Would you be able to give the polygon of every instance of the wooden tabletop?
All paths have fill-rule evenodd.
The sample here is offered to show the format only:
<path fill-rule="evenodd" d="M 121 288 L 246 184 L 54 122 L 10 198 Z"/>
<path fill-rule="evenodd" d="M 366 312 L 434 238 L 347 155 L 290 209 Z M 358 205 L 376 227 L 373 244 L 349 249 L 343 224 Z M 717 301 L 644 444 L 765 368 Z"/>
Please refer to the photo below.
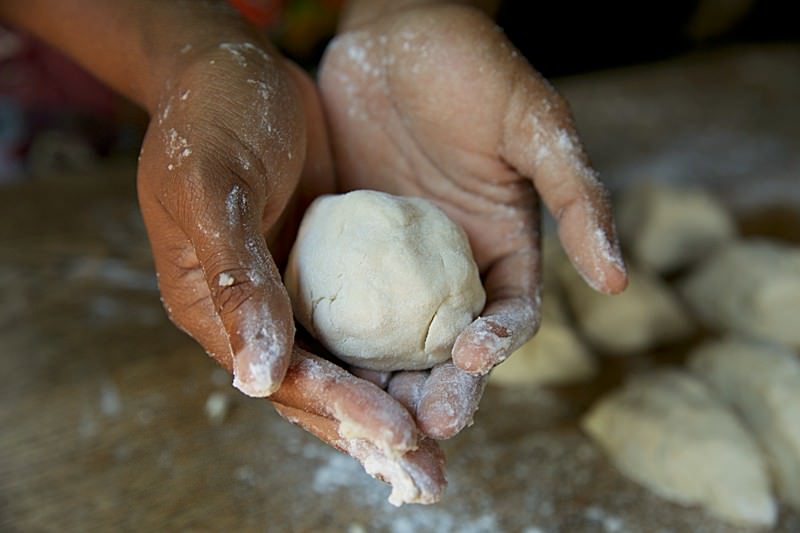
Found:
<path fill-rule="evenodd" d="M 278 417 L 267 401 L 245 398 L 230 386 L 230 379 L 196 345 L 168 322 L 160 304 L 149 250 L 136 204 L 133 162 L 106 162 L 90 175 L 58 175 L 0 188 L 0 531 L 77 531 L 506 532 L 740 531 L 708 517 L 700 510 L 673 506 L 623 478 L 577 427 L 576 420 L 592 400 L 632 369 L 659 363 L 660 354 L 606 362 L 600 379 L 581 387 L 508 391 L 490 387 L 473 426 L 446 443 L 450 488 L 440 505 L 394 508 L 385 503 L 389 488 L 367 476 L 354 461 L 330 449 Z M 555 81 L 571 102 L 591 157 L 615 190 L 644 177 L 705 184 L 736 210 L 746 232 L 780 235 L 800 241 L 800 68 L 800 46 L 777 46 L 712 52 L 657 64 Z M 783 509 L 777 531 L 800 531 L 800 514 Z"/>

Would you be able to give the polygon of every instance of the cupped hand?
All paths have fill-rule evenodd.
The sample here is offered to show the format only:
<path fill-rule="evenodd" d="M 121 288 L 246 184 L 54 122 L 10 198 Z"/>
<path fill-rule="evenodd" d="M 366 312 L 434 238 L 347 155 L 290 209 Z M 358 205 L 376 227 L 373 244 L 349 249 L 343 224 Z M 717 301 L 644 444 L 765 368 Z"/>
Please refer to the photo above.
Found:
<path fill-rule="evenodd" d="M 606 190 L 597 179 L 579 142 L 566 102 L 520 55 L 488 17 L 471 8 L 444 5 L 411 8 L 387 12 L 348 28 L 328 46 L 320 71 L 320 83 L 341 190 L 365 188 L 432 199 L 465 228 L 488 295 L 483 314 L 456 339 L 452 361 L 430 373 L 393 376 L 388 388 L 415 414 L 420 429 L 437 438 L 452 436 L 472 419 L 487 373 L 533 335 L 538 327 L 541 283 L 538 200 L 539 196 L 558 222 L 560 240 L 575 267 L 593 288 L 610 294 L 623 290 L 628 280 L 618 245 Z"/>
<path fill-rule="evenodd" d="M 154 255 L 163 302 L 170 318 L 234 375 L 234 385 L 249 396 L 268 397 L 282 415 L 363 463 L 368 472 L 393 484 L 393 502 L 435 502 L 445 487 L 442 454 L 434 442 L 421 442 L 416 424 L 403 406 L 379 388 L 296 346 L 292 309 L 278 269 L 291 245 L 300 214 L 313 197 L 333 190 L 332 165 L 317 91 L 307 76 L 255 37 L 210 46 L 184 61 L 187 66 L 166 83 L 157 112 L 153 114 L 140 157 L 138 181 L 140 203 Z"/>
<path fill-rule="evenodd" d="M 306 81 L 263 43 L 244 40 L 213 45 L 184 60 L 185 67 L 166 82 L 157 109 L 151 120 L 140 155 L 138 186 L 140 205 L 152 247 L 163 303 L 171 319 L 200 343 L 219 362 L 234 373 L 234 385 L 250 396 L 267 396 L 277 389 L 288 367 L 295 332 L 290 302 L 266 239 L 271 237 L 280 249 L 281 228 L 290 218 L 302 172 L 325 164 L 309 160 L 317 154 L 307 150 L 307 106 L 301 91 Z"/>

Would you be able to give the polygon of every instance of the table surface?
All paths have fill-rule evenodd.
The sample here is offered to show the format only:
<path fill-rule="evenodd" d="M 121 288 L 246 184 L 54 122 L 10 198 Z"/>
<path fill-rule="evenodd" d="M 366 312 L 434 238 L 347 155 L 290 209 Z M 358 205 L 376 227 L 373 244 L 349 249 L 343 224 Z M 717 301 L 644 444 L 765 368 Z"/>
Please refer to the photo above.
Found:
<path fill-rule="evenodd" d="M 396 508 L 387 505 L 388 487 L 368 477 L 354 461 L 330 449 L 279 418 L 267 402 L 243 397 L 229 386 L 229 377 L 167 321 L 159 301 L 151 258 L 136 203 L 133 162 L 109 162 L 88 176 L 55 175 L 0 190 L 0 531 L 77 531 L 106 530 L 484 532 L 745 531 L 720 523 L 699 510 L 670 504 L 623 478 L 578 428 L 576 420 L 599 394 L 618 383 L 629 372 L 664 363 L 669 358 L 661 353 L 605 361 L 600 378 L 582 386 L 521 390 L 488 389 L 474 426 L 446 443 L 450 488 L 440 505 Z M 768 234 L 800 240 L 800 46 L 784 45 L 708 52 L 666 62 L 554 81 L 571 103 L 590 155 L 615 191 L 642 177 L 705 184 L 737 212 L 745 232 Z M 800 515 L 783 508 L 777 531 L 800 531 Z M 206 415 L 208 398 L 229 404 L 223 420 Z"/>

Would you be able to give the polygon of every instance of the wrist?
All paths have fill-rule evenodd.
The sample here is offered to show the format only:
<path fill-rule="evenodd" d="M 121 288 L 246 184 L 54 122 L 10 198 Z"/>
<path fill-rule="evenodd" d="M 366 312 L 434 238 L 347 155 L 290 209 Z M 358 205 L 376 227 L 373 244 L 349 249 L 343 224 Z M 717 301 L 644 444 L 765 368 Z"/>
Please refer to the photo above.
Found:
<path fill-rule="evenodd" d="M 226 1 L 208 2 L 187 2 L 152 0 L 30 0 L 26 2 L 0 2 L 0 17 L 43 40 L 72 58 L 101 80 L 151 113 L 155 111 L 161 94 L 171 78 L 175 77 L 199 54 L 224 42 L 254 41 L 260 38 L 257 33 Z"/>
<path fill-rule="evenodd" d="M 150 13 L 142 23 L 138 35 L 139 59 L 133 63 L 138 65 L 131 97 L 151 114 L 155 112 L 165 91 L 169 91 L 192 65 L 218 55 L 223 44 L 239 45 L 246 42 L 259 46 L 268 47 L 256 30 L 224 2 L 217 4 L 199 2 L 189 8 L 183 3 L 172 3 L 168 6 L 164 3 L 158 6 L 157 22 Z"/>

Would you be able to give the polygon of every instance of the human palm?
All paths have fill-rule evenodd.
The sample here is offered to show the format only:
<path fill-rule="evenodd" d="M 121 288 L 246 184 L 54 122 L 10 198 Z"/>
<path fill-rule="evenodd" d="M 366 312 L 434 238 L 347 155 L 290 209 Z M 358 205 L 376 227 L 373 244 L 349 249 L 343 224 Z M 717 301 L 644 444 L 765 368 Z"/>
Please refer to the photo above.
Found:
<path fill-rule="evenodd" d="M 438 393 L 452 398 L 456 409 L 475 409 L 478 398 L 460 398 L 454 382 L 473 383 L 468 393 L 479 396 L 482 388 L 473 384 L 535 333 L 538 323 L 540 276 L 538 195 L 559 222 L 559 236 L 571 260 L 590 285 L 604 292 L 619 292 L 626 284 L 625 268 L 620 257 L 605 189 L 597 180 L 580 145 L 566 103 L 544 79 L 536 73 L 485 15 L 469 8 L 450 6 L 405 9 L 381 16 L 337 37 L 327 50 L 320 72 L 320 83 L 341 191 L 363 188 L 430 198 L 465 228 L 487 290 L 487 304 L 481 316 L 458 337 L 453 352 L 454 366 Z M 464 425 L 455 423 L 442 435 L 443 418 L 427 411 L 425 405 L 412 406 L 423 429 L 433 428 L 440 436 L 448 436 Z M 462 414 L 461 422 L 467 422 L 471 412 Z"/>

